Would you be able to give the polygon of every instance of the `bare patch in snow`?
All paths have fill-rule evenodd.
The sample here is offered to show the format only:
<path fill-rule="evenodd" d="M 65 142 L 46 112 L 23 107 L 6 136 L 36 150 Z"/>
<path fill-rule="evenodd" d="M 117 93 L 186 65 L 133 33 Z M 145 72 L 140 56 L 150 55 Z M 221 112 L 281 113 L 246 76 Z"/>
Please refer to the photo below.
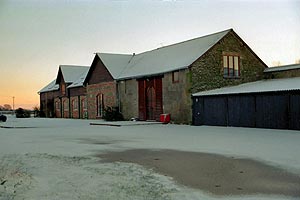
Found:
<path fill-rule="evenodd" d="M 76 156 L 72 156 L 54 155 L 42 153 L 28 154 L 20 155 L 8 155 L 1 157 L 0 168 L 0 200 L 38 199 L 62 199 L 71 200 L 82 199 L 89 200 L 104 199 L 111 200 L 120 199 L 118 200 L 129 199 L 170 200 L 173 194 L 179 191 L 173 184 L 173 181 L 166 177 L 156 174 L 152 171 L 135 164 L 121 163 L 107 163 L 99 164 L 95 158 Z"/>
<path fill-rule="evenodd" d="M 296 175 L 283 170 L 254 160 L 229 157 L 214 154 L 178 151 L 174 150 L 158 150 L 137 149 L 121 152 L 111 152 L 98 155 L 105 162 L 119 162 L 136 163 L 150 168 L 159 173 L 172 177 L 180 183 L 188 186 L 206 191 L 215 195 L 253 195 L 257 194 L 274 195 L 282 195 L 296 197 L 300 197 L 300 177 Z"/>

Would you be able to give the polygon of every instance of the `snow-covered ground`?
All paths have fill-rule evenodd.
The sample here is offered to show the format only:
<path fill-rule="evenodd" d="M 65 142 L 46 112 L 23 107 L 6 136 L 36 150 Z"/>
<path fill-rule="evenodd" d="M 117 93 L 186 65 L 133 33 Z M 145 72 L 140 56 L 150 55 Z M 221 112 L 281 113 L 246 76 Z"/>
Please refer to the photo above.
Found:
<path fill-rule="evenodd" d="M 238 157 L 255 159 L 274 166 L 279 167 L 300 175 L 300 131 L 240 128 L 176 125 L 153 124 L 136 126 L 91 126 L 89 122 L 100 122 L 93 120 L 49 119 L 30 118 L 26 119 L 19 119 L 9 116 L 8 121 L 0 125 L 14 128 L 0 128 L 0 199 L 71 199 L 177 199 L 202 199 L 206 200 L 219 199 L 299 199 L 295 197 L 271 196 L 232 196 L 220 197 L 177 184 L 172 178 L 161 175 L 136 164 L 120 163 L 101 163 L 96 155 L 109 151 L 121 151 L 129 149 L 169 149 L 199 152 L 206 152 Z M 124 124 L 128 125 L 128 122 L 121 122 Z"/>

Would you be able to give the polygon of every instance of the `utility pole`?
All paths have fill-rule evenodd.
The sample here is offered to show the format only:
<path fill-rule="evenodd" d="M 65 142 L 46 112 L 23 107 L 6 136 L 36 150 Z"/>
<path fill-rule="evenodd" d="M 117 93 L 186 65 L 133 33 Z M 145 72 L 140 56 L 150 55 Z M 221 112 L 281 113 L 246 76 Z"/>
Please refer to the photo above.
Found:
<path fill-rule="evenodd" d="M 13 97 L 13 112 L 14 110 L 14 101 L 15 97 L 13 95 L 12 99 Z"/>

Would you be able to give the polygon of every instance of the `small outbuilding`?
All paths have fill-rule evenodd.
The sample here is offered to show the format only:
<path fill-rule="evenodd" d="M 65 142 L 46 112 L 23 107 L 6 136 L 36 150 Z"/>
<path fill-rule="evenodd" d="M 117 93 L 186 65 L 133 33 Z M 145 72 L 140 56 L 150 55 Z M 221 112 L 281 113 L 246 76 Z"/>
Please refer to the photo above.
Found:
<path fill-rule="evenodd" d="M 193 125 L 204 125 L 223 126 L 246 127 L 265 128 L 284 129 L 291 129 L 300 130 L 300 77 L 295 78 L 271 79 L 242 84 L 237 86 L 223 88 L 195 93 L 192 95 L 193 103 L 193 117 L 192 121 Z"/>

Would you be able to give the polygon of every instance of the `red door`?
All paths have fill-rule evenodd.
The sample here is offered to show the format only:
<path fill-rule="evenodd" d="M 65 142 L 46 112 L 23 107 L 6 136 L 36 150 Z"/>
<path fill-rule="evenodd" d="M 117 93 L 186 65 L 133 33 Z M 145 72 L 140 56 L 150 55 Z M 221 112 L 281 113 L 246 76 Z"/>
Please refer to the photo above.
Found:
<path fill-rule="evenodd" d="M 156 98 L 154 86 L 153 88 L 152 86 L 147 88 L 146 99 L 146 114 L 147 120 L 155 120 L 156 104 Z"/>
<path fill-rule="evenodd" d="M 139 97 L 139 119 L 142 120 L 159 120 L 160 114 L 164 113 L 163 112 L 162 105 L 162 79 L 161 77 L 157 77 L 155 78 L 142 79 L 138 81 Z"/>

